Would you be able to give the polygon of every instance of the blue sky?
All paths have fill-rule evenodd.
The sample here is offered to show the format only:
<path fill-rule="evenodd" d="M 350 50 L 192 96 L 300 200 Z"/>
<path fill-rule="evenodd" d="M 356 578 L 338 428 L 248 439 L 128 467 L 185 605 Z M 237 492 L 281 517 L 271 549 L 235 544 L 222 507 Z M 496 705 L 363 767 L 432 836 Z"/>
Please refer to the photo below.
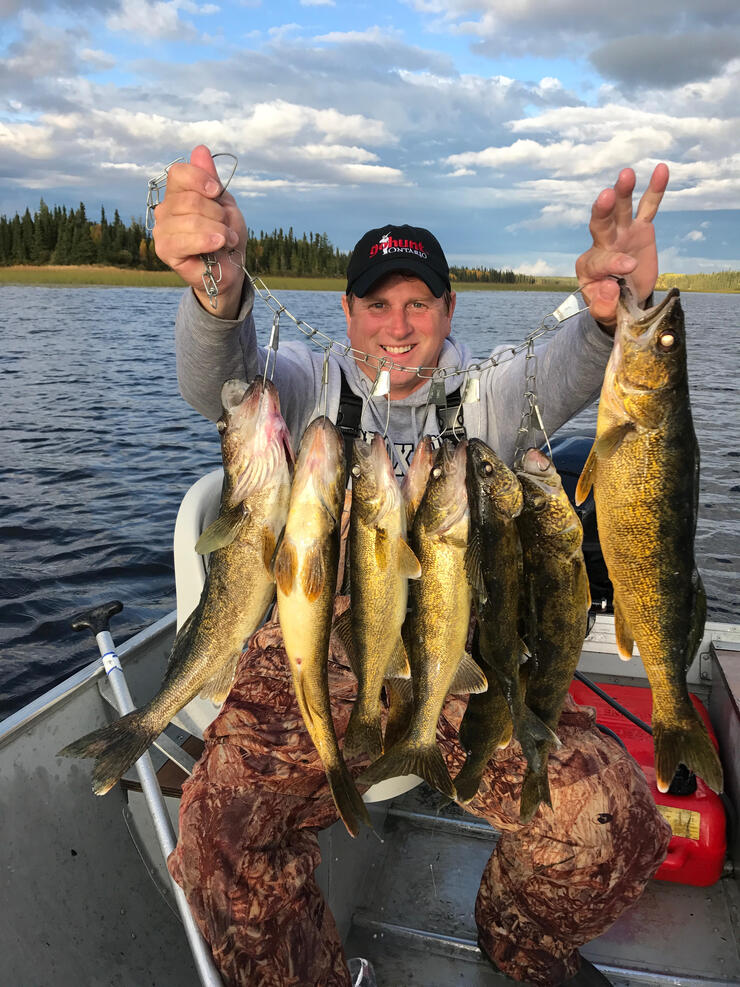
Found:
<path fill-rule="evenodd" d="M 663 271 L 685 272 L 739 269 L 740 128 L 737 105 L 740 77 L 740 7 L 735 0 L 598 4 L 590 0 L 377 0 L 373 3 L 261 0 L 221 3 L 196 0 L 24 0 L 0 0 L 0 212 L 10 215 L 30 205 L 86 203 L 90 216 L 103 204 L 109 213 L 143 216 L 147 178 L 200 142 L 240 157 L 232 187 L 252 228 L 326 232 L 337 246 L 348 250 L 366 228 L 406 222 L 427 226 L 438 235 L 452 263 L 477 263 L 538 273 L 572 273 L 575 258 L 587 245 L 591 201 L 627 165 L 635 167 L 641 191 L 657 161 L 667 161 L 673 177 L 657 223 Z"/>

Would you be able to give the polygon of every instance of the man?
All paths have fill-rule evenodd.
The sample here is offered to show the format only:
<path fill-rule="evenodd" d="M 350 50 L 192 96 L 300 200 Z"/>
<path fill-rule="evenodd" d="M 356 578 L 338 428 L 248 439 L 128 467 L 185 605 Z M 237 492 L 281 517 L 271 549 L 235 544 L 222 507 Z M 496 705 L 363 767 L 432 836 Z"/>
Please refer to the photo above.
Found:
<path fill-rule="evenodd" d="M 221 714 L 206 732 L 206 750 L 183 794 L 178 847 L 170 861 L 229 985 L 346 987 L 349 980 L 337 931 L 312 876 L 319 859 L 316 831 L 337 819 L 320 762 L 298 714 L 278 625 L 272 621 L 253 637 Z M 551 755 L 549 771 L 554 810 L 541 807 L 529 826 L 518 825 L 518 806 L 524 763 L 517 743 L 493 756 L 471 809 L 504 833 L 484 874 L 475 908 L 481 947 L 498 967 L 518 981 L 545 985 L 606 983 L 602 976 L 579 958 L 578 947 L 606 929 L 638 895 L 665 855 L 669 834 L 633 761 L 595 729 L 591 713 L 567 703 L 558 730 L 563 746 Z M 329 362 L 326 414 L 335 419 L 348 394 L 361 401 L 363 430 L 385 430 L 386 411 L 399 473 L 422 435 L 440 431 L 428 379 L 394 366 L 390 379 L 390 408 L 369 398 L 380 359 L 405 367 L 464 369 L 473 359 L 467 347 L 449 336 L 455 303 L 443 250 L 428 229 L 388 225 L 369 231 L 354 247 L 343 304 L 351 347 L 378 359 L 371 363 L 334 351 Z M 209 151 L 199 146 L 189 162 L 171 168 L 166 196 L 156 213 L 156 251 L 192 287 L 183 300 L 176 323 L 178 377 L 184 398 L 213 421 L 220 415 L 220 385 L 231 376 L 251 378 L 264 367 L 265 354 L 257 348 L 251 311 L 253 297 L 241 271 L 224 259 L 216 312 L 202 286 L 203 253 L 244 246 L 247 228 L 232 196 L 221 192 Z M 668 181 L 667 167 L 659 164 L 633 218 L 634 172 L 627 170 L 593 204 L 590 229 L 594 243 L 575 265 L 590 311 L 570 320 L 539 352 L 537 381 L 546 430 L 551 433 L 598 395 L 611 345 L 619 289 L 612 276 L 626 276 L 639 300 L 650 297 L 658 274 L 653 220 Z M 524 354 L 481 373 L 479 399 L 463 406 L 466 434 L 483 438 L 510 464 L 513 457 L 524 383 Z M 308 343 L 281 342 L 274 375 L 286 421 L 297 443 L 321 398 L 322 354 Z M 330 662 L 332 709 L 338 738 L 344 735 L 355 685 L 340 644 L 332 640 Z M 450 696 L 441 715 L 437 738 L 453 778 L 465 759 L 456 737 L 465 702 Z M 461 375 L 444 378 L 448 396 L 461 384 Z"/>

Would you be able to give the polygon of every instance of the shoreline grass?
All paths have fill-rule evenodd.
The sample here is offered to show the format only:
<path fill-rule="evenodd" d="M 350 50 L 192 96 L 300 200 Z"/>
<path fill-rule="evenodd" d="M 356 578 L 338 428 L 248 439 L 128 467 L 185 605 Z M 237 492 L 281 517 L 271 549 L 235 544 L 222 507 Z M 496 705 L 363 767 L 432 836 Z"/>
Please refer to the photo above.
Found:
<path fill-rule="evenodd" d="M 0 284 L 55 285 L 82 285 L 153 287 L 184 287 L 181 278 L 172 271 L 153 271 L 100 266 L 13 265 L 0 268 Z M 577 278 L 555 277 L 536 277 L 533 283 L 452 282 L 456 292 L 477 291 L 544 291 L 570 293 L 577 289 Z M 740 277 L 720 287 L 713 286 L 713 275 L 686 275 L 664 274 L 658 278 L 657 290 L 666 290 L 674 284 L 683 292 L 740 293 Z M 292 277 L 264 275 L 264 281 L 273 291 L 288 290 L 344 291 L 346 282 L 343 278 L 317 277 Z"/>

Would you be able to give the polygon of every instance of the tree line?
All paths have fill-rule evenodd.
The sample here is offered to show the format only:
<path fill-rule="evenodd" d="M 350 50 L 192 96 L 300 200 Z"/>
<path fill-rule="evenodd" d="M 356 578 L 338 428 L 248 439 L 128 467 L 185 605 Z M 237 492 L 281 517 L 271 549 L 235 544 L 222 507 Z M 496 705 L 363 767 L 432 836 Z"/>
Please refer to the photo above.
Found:
<path fill-rule="evenodd" d="M 113 220 L 109 220 L 103 206 L 98 220 L 88 218 L 84 204 L 80 203 L 78 209 L 56 206 L 51 208 L 41 199 L 39 208 L 32 214 L 29 208 L 11 219 L 0 215 L 0 266 L 19 265 L 102 265 L 163 271 L 167 268 L 156 255 L 152 238 L 141 220 L 132 219 L 126 224 L 115 209 Z M 245 265 L 252 274 L 280 276 L 344 278 L 350 255 L 333 246 L 325 233 L 304 233 L 298 237 L 291 226 L 286 233 L 281 227 L 271 232 L 248 230 Z M 451 281 L 466 282 L 534 283 L 535 278 L 506 270 L 452 266 L 450 270 Z"/>
<path fill-rule="evenodd" d="M 32 215 L 27 207 L 22 216 L 17 213 L 12 219 L 0 215 L 0 265 L 30 264 L 35 265 L 78 265 L 101 264 L 123 267 L 166 268 L 156 257 L 152 243 L 142 223 L 132 219 L 128 225 L 123 222 L 116 209 L 113 221 L 109 222 L 103 206 L 98 222 L 88 219 L 83 202 L 78 209 L 55 206 L 51 209 L 42 199 L 38 210 Z"/>
<path fill-rule="evenodd" d="M 522 284 L 534 284 L 536 279 L 533 275 L 520 274 L 508 269 L 501 270 L 493 268 L 477 268 L 450 266 L 450 276 L 452 281 L 468 282 Z"/>

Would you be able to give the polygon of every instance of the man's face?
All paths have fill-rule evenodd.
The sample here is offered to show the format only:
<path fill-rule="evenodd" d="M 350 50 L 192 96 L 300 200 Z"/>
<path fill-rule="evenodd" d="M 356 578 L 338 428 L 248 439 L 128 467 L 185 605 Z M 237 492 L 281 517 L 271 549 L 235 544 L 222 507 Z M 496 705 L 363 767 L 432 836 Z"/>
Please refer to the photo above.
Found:
<path fill-rule="evenodd" d="M 348 336 L 353 347 L 379 359 L 384 359 L 408 367 L 436 367 L 443 344 L 450 332 L 456 298 L 453 292 L 448 312 L 443 298 L 437 298 L 422 280 L 400 274 L 392 274 L 376 283 L 363 298 L 354 298 L 351 312 L 345 295 L 342 299 L 347 323 Z M 424 384 L 425 380 L 413 374 L 395 368 L 391 372 L 391 399 L 403 398 Z M 374 381 L 378 371 L 377 365 L 358 360 L 358 366 Z"/>

